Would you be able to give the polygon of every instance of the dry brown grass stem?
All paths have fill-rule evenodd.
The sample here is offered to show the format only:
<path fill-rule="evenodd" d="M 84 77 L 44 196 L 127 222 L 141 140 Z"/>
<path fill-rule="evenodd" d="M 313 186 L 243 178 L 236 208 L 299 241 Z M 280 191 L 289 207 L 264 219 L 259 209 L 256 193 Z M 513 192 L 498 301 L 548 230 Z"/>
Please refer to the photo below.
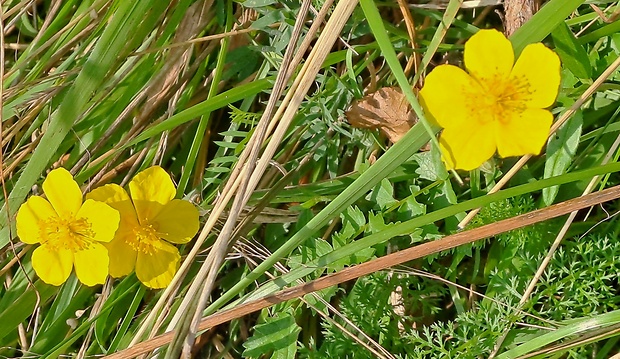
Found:
<path fill-rule="evenodd" d="M 1 269 L 0 270 L 0 276 L 2 276 L 16 264 L 18 263 L 20 259 L 32 249 L 33 245 L 26 245 L 21 248 L 17 254 L 18 255 L 13 255 L 13 256 L 9 262 Z"/>
<path fill-rule="evenodd" d="M 157 123 L 162 121 L 172 113 L 178 99 L 177 95 L 185 88 L 195 70 L 199 65 L 215 47 L 215 44 L 211 44 L 194 59 L 193 65 L 190 65 L 190 49 L 175 49 L 168 54 L 165 67 L 157 76 L 153 77 L 140 93 L 131 102 L 115 120 L 93 147 L 92 154 L 102 148 L 124 122 L 128 120 L 133 120 L 131 128 L 118 143 L 116 147 L 123 147 L 137 136 L 151 123 Z M 92 184 L 100 183 L 104 175 L 122 155 L 122 151 L 109 151 L 105 154 L 98 157 L 97 162 L 107 161 L 107 163 L 91 180 Z M 205 20 L 199 20 L 187 16 L 184 20 L 195 27 L 180 26 L 184 30 L 175 34 L 175 39 L 179 40 L 195 36 L 205 24 Z M 90 156 L 87 152 L 73 167 L 70 172 L 75 173 L 90 160 Z M 160 107 L 166 103 L 168 107 L 168 113 L 153 122 L 152 117 Z M 189 11 L 194 16 L 200 18 L 201 14 L 207 11 L 206 7 L 196 11 Z M 143 106 L 135 117 L 130 116 L 136 111 L 141 104 Z M 193 6 L 197 8 L 196 2 Z M 108 156 L 112 156 L 111 160 Z"/>
<path fill-rule="evenodd" d="M 142 109 L 138 110 L 139 106 L 143 104 L 149 96 L 158 91 L 158 84 L 157 79 L 153 79 L 145 87 L 125 108 L 92 147 L 90 152 L 95 153 L 104 147 L 107 142 L 117 133 L 119 128 L 128 120 L 134 120 L 131 127 L 115 147 L 122 147 L 131 141 L 142 132 L 153 115 L 153 113 Z M 211 44 L 195 58 L 192 66 L 175 85 L 169 93 L 178 93 L 183 85 L 189 81 L 191 76 L 199 65 L 215 47 L 215 43 Z M 108 158 L 116 153 L 116 150 L 110 150 L 103 154 L 98 156 L 94 162 L 90 163 L 90 167 L 105 161 L 109 163 L 92 180 L 93 183 L 98 183 L 102 181 L 101 177 L 110 167 L 115 161 Z M 70 171 L 75 174 L 90 161 L 90 155 L 85 153 L 77 162 Z M 160 96 L 159 106 L 167 101 L 171 94 L 164 97 Z M 155 124 L 160 122 L 164 117 L 151 123 Z M 131 115 L 135 113 L 139 113 L 134 119 Z M 158 106 L 153 106 L 151 108 L 153 112 Z M 119 76 L 119 80 L 125 76 Z"/>
<path fill-rule="evenodd" d="M 21 150 L 12 160 L 9 165 L 4 167 L 2 173 L 2 179 L 5 180 L 11 176 L 17 167 L 26 157 L 32 153 L 40 141 L 42 136 L 38 136 L 35 140 L 28 144 L 28 146 Z"/>
<path fill-rule="evenodd" d="M 0 5 L 0 144 L 4 143 L 4 132 L 2 111 L 4 107 L 4 85 L 5 63 L 5 32 L 4 13 Z M 9 196 L 5 180 L 6 176 L 6 172 L 4 146 L 0 146 L 0 182 L 2 190 L 2 194 L 6 208 L 7 223 L 10 223 L 11 219 L 9 204 L 8 200 Z M 1 272 L 5 272 L 13 263 L 17 263 L 22 270 L 27 273 L 23 267 L 21 262 L 21 258 L 29 246 L 27 246 L 18 254 L 15 246 L 13 242 L 13 235 L 11 226 L 9 224 L 8 229 L 8 239 L 13 257 Z M 20 346 L 27 350 L 30 346 L 26 335 L 26 331 L 23 323 L 18 324 L 18 334 Z M 33 288 L 36 296 L 35 308 L 39 306 L 41 298 L 29 275 L 25 275 L 28 283 L 28 287 Z M 6 275 L 6 282 L 8 288 L 12 275 Z M 14 164 L 19 161 L 13 161 Z"/>
<path fill-rule="evenodd" d="M 606 80 L 612 74 L 620 67 L 620 56 L 595 80 L 569 109 L 561 115 L 557 121 L 551 127 L 549 136 L 551 136 L 587 101 Z M 534 156 L 528 154 L 520 158 L 516 164 L 496 183 L 496 185 L 489 190 L 488 194 L 492 194 L 495 193 L 505 186 L 508 182 L 527 162 L 527 161 Z M 480 207 L 469 212 L 465 218 L 458 224 L 459 228 L 463 229 L 480 210 Z"/>
<path fill-rule="evenodd" d="M 201 331 L 274 305 L 318 291 L 397 265 L 443 251 L 537 223 L 602 203 L 620 198 L 620 186 L 615 186 L 608 189 L 573 199 L 544 208 L 466 231 L 447 236 L 435 241 L 426 243 L 384 256 L 359 265 L 353 266 L 310 282 L 283 290 L 260 299 L 241 304 L 233 308 L 216 313 L 201 320 L 198 329 Z M 168 332 L 103 358 L 110 359 L 120 359 L 131 358 L 155 349 L 169 343 L 175 332 Z"/>
<path fill-rule="evenodd" d="M 411 47 L 414 51 L 408 61 L 404 70 L 405 74 L 408 76 L 412 68 L 416 74 L 419 70 L 420 62 L 421 60 L 419 52 L 415 51 L 417 47 L 417 38 L 414 20 L 410 10 L 407 6 L 407 2 L 404 0 L 398 0 L 398 5 L 403 17 L 406 27 Z"/>

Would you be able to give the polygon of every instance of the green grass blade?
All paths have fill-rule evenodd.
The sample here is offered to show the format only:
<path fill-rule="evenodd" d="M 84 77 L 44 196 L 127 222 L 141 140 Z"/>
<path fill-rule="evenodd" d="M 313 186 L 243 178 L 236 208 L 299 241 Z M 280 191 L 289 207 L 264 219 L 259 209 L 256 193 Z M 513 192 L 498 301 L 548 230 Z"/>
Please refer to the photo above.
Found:
<path fill-rule="evenodd" d="M 620 309 L 614 311 L 588 318 L 577 320 L 572 319 L 565 325 L 557 329 L 550 332 L 546 331 L 539 336 L 533 338 L 525 343 L 520 345 L 515 348 L 505 352 L 497 357 L 499 359 L 508 359 L 519 358 L 529 353 L 539 349 L 549 344 L 577 335 L 583 334 L 593 330 L 600 329 L 611 325 L 620 323 Z"/>
<path fill-rule="evenodd" d="M 615 21 L 610 23 L 579 38 L 578 41 L 580 44 L 584 44 L 596 41 L 602 37 L 603 37 L 618 33 L 620 30 L 620 21 Z"/>

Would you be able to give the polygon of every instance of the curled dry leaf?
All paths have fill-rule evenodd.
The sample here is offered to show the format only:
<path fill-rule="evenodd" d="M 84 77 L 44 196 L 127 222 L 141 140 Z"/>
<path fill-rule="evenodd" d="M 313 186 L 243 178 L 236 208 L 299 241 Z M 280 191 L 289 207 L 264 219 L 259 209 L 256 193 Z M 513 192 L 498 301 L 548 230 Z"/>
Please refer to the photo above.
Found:
<path fill-rule="evenodd" d="M 373 93 L 366 95 L 362 99 L 354 101 L 351 107 L 346 113 L 347 121 L 355 128 L 380 129 L 388 138 L 393 143 L 397 142 L 417 121 L 417 117 L 410 107 L 408 102 L 399 87 L 384 87 Z"/>

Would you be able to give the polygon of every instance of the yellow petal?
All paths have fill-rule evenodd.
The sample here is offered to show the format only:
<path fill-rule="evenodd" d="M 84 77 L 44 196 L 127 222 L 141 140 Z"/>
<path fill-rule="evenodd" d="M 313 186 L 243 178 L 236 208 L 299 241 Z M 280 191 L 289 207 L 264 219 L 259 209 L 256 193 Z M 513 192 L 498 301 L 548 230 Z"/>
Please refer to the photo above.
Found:
<path fill-rule="evenodd" d="M 60 217 L 65 218 L 72 218 L 78 211 L 82 203 L 82 192 L 70 173 L 65 168 L 58 168 L 51 171 L 47 176 L 42 185 L 44 192 L 51 204 Z"/>
<path fill-rule="evenodd" d="M 118 229 L 122 230 L 124 226 L 128 226 L 132 227 L 138 224 L 136 212 L 132 202 L 126 191 L 120 186 L 116 184 L 109 184 L 97 188 L 86 194 L 86 199 L 91 199 L 106 203 L 119 212 L 121 224 Z"/>
<path fill-rule="evenodd" d="M 34 250 L 31 261 L 34 270 L 42 281 L 50 285 L 59 286 L 65 282 L 70 275 L 73 265 L 73 255 L 71 251 L 67 249 L 53 250 L 48 246 L 42 245 Z"/>
<path fill-rule="evenodd" d="M 543 109 L 527 109 L 522 112 L 516 112 L 506 121 L 499 122 L 497 129 L 497 142 L 498 152 L 501 157 L 518 156 L 528 154 L 539 154 L 548 137 L 553 118 L 552 114 L 548 111 Z"/>
<path fill-rule="evenodd" d="M 476 115 L 476 98 L 485 97 L 479 84 L 463 70 L 455 66 L 449 65 L 441 65 L 437 67 L 426 77 L 424 86 L 420 92 L 421 99 L 426 113 L 431 115 L 442 128 L 452 128 L 461 126 L 464 123 L 471 121 L 472 116 Z"/>
<path fill-rule="evenodd" d="M 464 54 L 464 59 L 465 65 L 470 74 L 475 78 L 484 86 L 491 85 L 501 79 L 509 76 L 514 63 L 514 53 L 511 42 L 501 33 L 493 29 L 488 30 L 481 30 L 476 33 L 465 43 Z"/>
<path fill-rule="evenodd" d="M 84 203 L 76 215 L 76 219 L 85 219 L 90 224 L 93 235 L 92 239 L 96 241 L 107 242 L 112 240 L 119 226 L 120 216 L 118 211 L 107 204 L 90 199 L 87 199 Z"/>
<path fill-rule="evenodd" d="M 133 178 L 129 184 L 132 199 L 135 206 L 138 218 L 141 224 L 146 224 L 150 222 L 150 219 L 154 218 L 164 205 L 174 198 L 176 191 L 175 187 L 169 175 L 160 166 L 153 166 L 139 173 Z"/>
<path fill-rule="evenodd" d="M 109 258 L 107 249 L 101 244 L 97 243 L 93 243 L 88 249 L 81 250 L 74 253 L 75 267 L 77 277 L 82 283 L 88 286 L 93 286 L 99 284 L 103 284 L 108 274 Z"/>
<path fill-rule="evenodd" d="M 43 225 L 46 220 L 57 215 L 49 202 L 43 198 L 38 196 L 32 196 L 24 203 L 20 207 L 17 214 L 16 221 L 17 233 L 22 242 L 29 244 L 39 243 L 42 239 L 41 236 L 41 232 L 44 231 Z"/>
<path fill-rule="evenodd" d="M 552 105 L 555 101 L 559 90 L 560 82 L 560 60 L 556 53 L 546 47 L 541 43 L 527 45 L 517 60 L 511 74 L 511 81 L 517 85 L 521 93 L 519 97 L 529 108 L 546 108 Z"/>
<path fill-rule="evenodd" d="M 192 204 L 183 200 L 175 199 L 165 205 L 156 217 L 152 219 L 151 223 L 157 231 L 158 235 L 170 242 L 179 244 L 189 242 L 197 232 L 199 228 L 199 213 L 196 207 Z"/>
<path fill-rule="evenodd" d="M 170 283 L 176 272 L 179 266 L 180 255 L 177 248 L 163 241 L 158 241 L 153 253 L 147 254 L 139 252 L 136 263 L 136 273 L 139 280 L 148 287 L 157 289 L 164 288 Z"/>
<path fill-rule="evenodd" d="M 121 232 L 116 235 L 115 239 L 108 243 L 104 243 L 104 244 L 108 250 L 110 260 L 109 267 L 109 272 L 112 277 L 118 278 L 130 274 L 135 268 L 137 253 L 128 243 L 125 236 L 133 236 L 133 232 Z"/>
<path fill-rule="evenodd" d="M 492 156 L 496 150 L 494 125 L 490 124 L 486 126 L 475 126 L 467 125 L 454 129 L 445 129 L 442 133 L 439 140 L 443 159 L 449 169 L 456 168 L 456 169 L 471 170 L 477 168 Z"/>

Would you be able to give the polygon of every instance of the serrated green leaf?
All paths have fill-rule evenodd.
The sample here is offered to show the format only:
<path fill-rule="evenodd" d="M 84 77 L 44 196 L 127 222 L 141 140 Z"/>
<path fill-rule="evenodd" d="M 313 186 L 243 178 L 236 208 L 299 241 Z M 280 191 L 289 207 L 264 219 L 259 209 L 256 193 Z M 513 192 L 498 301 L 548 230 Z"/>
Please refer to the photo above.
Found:
<path fill-rule="evenodd" d="M 560 175 L 565 173 L 572 161 L 577 149 L 582 130 L 583 120 L 582 111 L 577 111 L 573 117 L 566 122 L 551 138 L 547 147 L 547 157 L 544 172 L 544 178 L 548 178 Z M 554 186 L 543 189 L 542 194 L 542 199 L 545 206 L 552 204 L 559 190 L 559 186 Z"/>
<path fill-rule="evenodd" d="M 250 133 L 246 131 L 234 130 L 228 130 L 226 131 L 220 132 L 219 134 L 223 136 L 240 137 L 246 138 L 245 137 Z"/>
<path fill-rule="evenodd" d="M 418 202 L 413 194 L 404 201 L 398 209 L 397 213 L 399 219 L 410 219 L 414 217 L 426 214 L 426 205 Z"/>
<path fill-rule="evenodd" d="M 286 19 L 285 15 L 281 9 L 277 9 L 267 12 L 266 14 L 258 19 L 252 23 L 251 28 L 263 30 L 268 31 L 274 31 L 269 27 L 275 23 L 285 21 Z"/>
<path fill-rule="evenodd" d="M 393 195 L 394 189 L 392 184 L 388 179 L 384 179 L 376 185 L 366 197 L 366 199 L 376 204 L 379 208 L 384 209 L 388 208 L 398 203 L 398 201 L 394 199 Z"/>
<path fill-rule="evenodd" d="M 448 173 L 441 160 L 440 151 L 433 146 L 432 147 L 431 151 L 428 151 L 415 154 L 412 158 L 418 163 L 419 167 L 415 172 L 419 175 L 420 178 L 430 180 L 428 181 L 446 180 L 448 177 Z"/>
<path fill-rule="evenodd" d="M 301 329 L 297 324 L 293 316 L 290 313 L 280 312 L 275 318 L 268 318 L 266 323 L 254 326 L 254 334 L 242 345 L 246 348 L 243 353 L 243 357 L 254 358 L 262 357 L 268 353 L 272 353 L 271 357 L 286 358 L 295 358 L 297 338 Z"/>
<path fill-rule="evenodd" d="M 592 75 L 592 68 L 587 54 L 584 48 L 577 40 L 565 22 L 562 22 L 554 29 L 551 35 L 555 46 L 555 50 L 561 60 L 563 65 L 567 68 L 576 76 L 583 79 L 590 78 Z"/>
<path fill-rule="evenodd" d="M 210 164 L 214 164 L 229 163 L 234 162 L 239 159 L 238 158 L 237 156 L 220 156 L 222 157 L 217 157 L 211 160 L 210 163 Z"/>
<path fill-rule="evenodd" d="M 213 141 L 214 143 L 220 147 L 235 149 L 240 145 L 238 143 L 221 141 Z"/>
<path fill-rule="evenodd" d="M 311 238 L 296 250 L 297 253 L 290 256 L 288 264 L 291 269 L 297 268 L 308 262 L 326 254 L 333 250 L 332 246 L 326 241 L 322 239 L 318 238 Z M 319 268 L 318 274 L 323 272 L 323 268 Z"/>
<path fill-rule="evenodd" d="M 228 173 L 232 170 L 230 168 L 224 167 L 211 167 L 206 169 L 206 172 L 215 173 Z"/>
<path fill-rule="evenodd" d="M 373 211 L 369 211 L 368 224 L 365 234 L 370 234 L 377 233 L 390 227 L 395 223 L 390 223 L 386 224 L 383 216 L 381 212 L 375 214 Z"/>
<path fill-rule="evenodd" d="M 342 226 L 340 233 L 350 239 L 354 236 L 360 233 L 361 229 L 366 223 L 366 219 L 363 212 L 356 206 L 353 206 L 348 208 L 341 214 Z"/>

